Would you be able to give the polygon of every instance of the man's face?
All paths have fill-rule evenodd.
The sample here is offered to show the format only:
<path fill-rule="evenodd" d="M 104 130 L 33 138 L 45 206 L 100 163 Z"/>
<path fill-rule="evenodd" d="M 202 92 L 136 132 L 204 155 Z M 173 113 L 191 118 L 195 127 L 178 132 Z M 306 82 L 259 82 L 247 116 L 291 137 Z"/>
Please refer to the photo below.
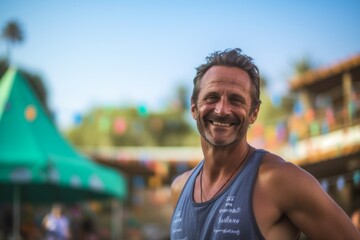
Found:
<path fill-rule="evenodd" d="M 250 114 L 251 104 L 251 81 L 249 75 L 244 71 L 235 67 L 213 66 L 206 72 L 201 81 L 200 85 L 200 89 L 197 102 L 192 102 L 191 106 L 192 116 L 196 120 L 198 129 L 201 136 L 209 143 L 214 146 L 227 146 L 238 142 L 245 137 L 249 125 L 256 120 L 258 109 Z"/>

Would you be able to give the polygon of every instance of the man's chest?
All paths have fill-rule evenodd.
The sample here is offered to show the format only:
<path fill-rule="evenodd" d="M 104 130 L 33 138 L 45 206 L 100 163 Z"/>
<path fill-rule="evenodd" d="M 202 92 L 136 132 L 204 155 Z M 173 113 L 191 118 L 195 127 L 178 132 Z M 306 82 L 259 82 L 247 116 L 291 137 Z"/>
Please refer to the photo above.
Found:
<path fill-rule="evenodd" d="M 254 224 L 251 207 L 245 198 L 231 194 L 224 194 L 224 195 L 212 201 L 201 204 L 196 204 L 190 201 L 180 201 L 174 213 L 171 226 L 171 239 L 258 239 L 250 236 L 256 234 L 257 228 Z"/>

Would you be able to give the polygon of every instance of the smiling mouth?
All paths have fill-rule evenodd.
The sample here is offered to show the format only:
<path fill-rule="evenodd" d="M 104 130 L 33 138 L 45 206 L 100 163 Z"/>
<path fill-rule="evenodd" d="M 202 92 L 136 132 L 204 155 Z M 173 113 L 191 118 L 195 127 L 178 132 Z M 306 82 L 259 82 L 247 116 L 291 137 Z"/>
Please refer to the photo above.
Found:
<path fill-rule="evenodd" d="M 225 127 L 229 127 L 233 125 L 234 124 L 220 122 L 212 121 L 210 121 L 211 124 L 215 126 Z"/>

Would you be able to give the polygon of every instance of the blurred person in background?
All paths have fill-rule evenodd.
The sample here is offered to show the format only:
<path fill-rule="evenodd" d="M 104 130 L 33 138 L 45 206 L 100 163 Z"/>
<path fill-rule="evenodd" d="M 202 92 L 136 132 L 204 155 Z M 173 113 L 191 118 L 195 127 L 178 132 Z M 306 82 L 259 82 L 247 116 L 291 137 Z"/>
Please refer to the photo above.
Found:
<path fill-rule="evenodd" d="M 248 144 L 246 137 L 249 126 L 256 121 L 260 105 L 260 78 L 258 69 L 252 58 L 242 53 L 241 49 L 229 49 L 222 52 L 215 52 L 206 58 L 206 63 L 199 66 L 194 81 L 194 87 L 191 99 L 191 111 L 201 137 L 201 142 L 204 158 L 195 168 L 177 177 L 172 184 L 172 199 L 175 206 L 170 229 L 171 239 L 186 239 L 190 240 L 209 239 L 265 239 L 269 240 L 290 239 L 299 239 L 301 231 L 311 239 L 360 239 L 360 235 L 345 212 L 329 197 L 315 178 L 297 166 L 284 160 L 280 157 L 262 149 L 256 149 Z"/>
<path fill-rule="evenodd" d="M 49 240 L 67 240 L 71 239 L 70 234 L 70 229 L 69 222 L 68 218 L 64 215 L 64 210 L 62 206 L 58 204 L 54 204 L 52 208 L 50 213 L 45 216 L 43 220 L 43 225 L 45 229 L 46 238 L 44 239 Z"/>
<path fill-rule="evenodd" d="M 359 232 L 360 230 L 360 208 L 356 209 L 352 214 L 351 219 L 354 225 L 358 230 Z"/>

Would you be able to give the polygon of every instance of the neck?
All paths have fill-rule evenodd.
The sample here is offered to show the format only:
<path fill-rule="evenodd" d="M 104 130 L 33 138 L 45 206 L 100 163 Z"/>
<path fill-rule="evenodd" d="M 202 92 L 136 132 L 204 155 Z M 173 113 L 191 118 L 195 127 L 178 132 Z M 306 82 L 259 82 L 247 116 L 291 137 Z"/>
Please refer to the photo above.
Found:
<path fill-rule="evenodd" d="M 207 151 L 204 151 L 205 158 L 205 162 L 198 178 L 199 194 L 197 199 L 201 202 L 209 200 L 213 198 L 225 188 L 231 180 L 236 174 L 243 166 L 250 151 L 251 151 L 251 147 L 246 143 L 239 146 L 231 151 L 222 151 L 217 149 L 211 148 L 207 149 Z"/>
<path fill-rule="evenodd" d="M 204 156 L 206 168 L 208 168 L 221 171 L 223 169 L 234 169 L 234 167 L 238 165 L 237 163 L 241 160 L 246 153 L 248 148 L 249 148 L 249 144 L 247 143 L 246 138 L 236 144 L 232 144 L 227 146 L 214 146 L 208 143 L 206 140 L 202 139 L 201 144 Z"/>

